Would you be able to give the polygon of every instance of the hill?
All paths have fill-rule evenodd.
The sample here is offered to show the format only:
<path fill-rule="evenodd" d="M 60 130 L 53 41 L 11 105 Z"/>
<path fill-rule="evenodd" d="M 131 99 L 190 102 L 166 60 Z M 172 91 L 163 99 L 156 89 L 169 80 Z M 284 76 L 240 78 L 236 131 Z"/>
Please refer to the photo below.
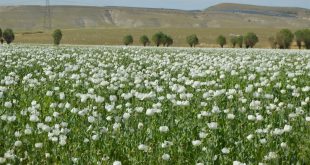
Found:
<path fill-rule="evenodd" d="M 269 16 L 284 17 L 288 17 L 301 18 L 307 16 L 309 16 L 310 12 L 310 11 L 309 9 L 292 7 L 276 7 L 264 6 L 260 6 L 241 4 L 227 3 L 223 3 L 213 6 L 212 6 L 206 9 L 206 11 L 215 11 L 229 13 L 238 13 L 249 14 L 264 15 Z"/>
<path fill-rule="evenodd" d="M 274 28 L 310 28 L 310 9 L 291 7 L 281 7 L 259 6 L 242 4 L 228 3 L 223 3 L 207 8 L 205 12 L 213 15 L 213 21 L 216 21 L 219 27 L 236 27 L 234 28 L 250 27 L 261 28 L 259 27 Z"/>
<path fill-rule="evenodd" d="M 85 28 L 119 27 L 126 28 L 139 28 L 143 27 L 160 28 L 167 28 L 171 27 L 176 28 L 223 28 L 227 27 L 234 28 L 270 28 L 280 28 L 284 27 L 291 28 L 297 28 L 310 27 L 310 10 L 301 8 L 286 8 L 259 6 L 236 4 L 229 4 L 225 3 L 214 6 L 202 11 L 192 11 L 168 9 L 135 8 L 127 7 L 103 7 L 81 6 L 51 6 L 53 28 L 64 28 L 68 29 Z M 21 30 L 36 30 L 43 29 L 44 15 L 45 7 L 41 6 L 0 6 L 0 27 L 4 28 L 9 27 Z"/>

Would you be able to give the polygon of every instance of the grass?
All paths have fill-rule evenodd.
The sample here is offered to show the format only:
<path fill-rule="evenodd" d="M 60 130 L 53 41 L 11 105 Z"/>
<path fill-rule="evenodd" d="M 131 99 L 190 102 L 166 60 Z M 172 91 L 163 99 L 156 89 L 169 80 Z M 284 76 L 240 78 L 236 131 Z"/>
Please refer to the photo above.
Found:
<path fill-rule="evenodd" d="M 168 34 L 172 36 L 174 40 L 173 46 L 180 47 L 188 46 L 186 42 L 186 38 L 188 35 L 195 34 L 197 35 L 200 41 L 200 45 L 197 47 L 219 47 L 216 43 L 216 38 L 220 35 L 226 36 L 229 42 L 229 35 L 234 34 L 239 34 L 243 35 L 248 32 L 255 32 L 258 36 L 260 41 L 255 47 L 262 48 L 269 48 L 268 37 L 273 36 L 280 29 L 272 28 L 243 28 L 245 29 L 237 28 L 104 28 L 98 29 L 63 29 L 63 37 L 62 44 L 94 45 L 122 45 L 122 40 L 124 36 L 129 34 L 133 35 L 134 39 L 133 45 L 141 45 L 139 42 L 139 36 L 146 34 L 150 39 L 155 32 L 161 31 Z M 52 31 L 46 31 L 43 33 L 38 33 L 24 34 L 30 32 L 19 31 L 16 36 L 16 43 L 29 43 L 48 44 L 52 44 L 52 36 L 51 38 Z M 224 47 L 231 47 L 230 42 Z M 297 47 L 294 44 L 293 47 Z M 296 29 L 291 29 L 294 31 Z"/>

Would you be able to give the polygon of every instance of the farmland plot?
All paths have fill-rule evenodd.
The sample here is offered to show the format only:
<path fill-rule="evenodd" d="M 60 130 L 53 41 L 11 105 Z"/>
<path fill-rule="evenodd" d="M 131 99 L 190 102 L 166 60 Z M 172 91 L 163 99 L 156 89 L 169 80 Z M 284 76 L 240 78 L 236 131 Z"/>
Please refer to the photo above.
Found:
<path fill-rule="evenodd" d="M 310 164 L 310 108 L 309 104 L 310 90 L 310 51 L 253 50 L 237 49 L 184 49 L 103 47 L 93 48 L 61 47 L 37 47 L 17 46 L 2 48 L 0 53 L 0 164 L 108 164 L 119 165 L 124 164 L 195 164 L 199 165 L 220 164 Z"/>

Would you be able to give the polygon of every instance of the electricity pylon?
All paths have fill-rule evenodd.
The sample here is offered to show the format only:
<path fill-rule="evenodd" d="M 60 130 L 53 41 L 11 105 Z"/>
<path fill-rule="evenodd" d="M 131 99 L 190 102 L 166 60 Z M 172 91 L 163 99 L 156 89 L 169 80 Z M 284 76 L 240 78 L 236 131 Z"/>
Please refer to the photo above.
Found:
<path fill-rule="evenodd" d="M 52 27 L 52 21 L 51 14 L 50 1 L 48 0 L 46 0 L 45 10 L 44 21 L 44 28 L 47 29 L 51 29 Z"/>

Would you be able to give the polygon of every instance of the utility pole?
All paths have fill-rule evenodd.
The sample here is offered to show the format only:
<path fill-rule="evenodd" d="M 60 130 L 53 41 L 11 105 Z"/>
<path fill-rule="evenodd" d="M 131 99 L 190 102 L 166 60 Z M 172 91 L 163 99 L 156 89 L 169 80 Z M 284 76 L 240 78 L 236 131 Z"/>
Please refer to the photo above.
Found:
<path fill-rule="evenodd" d="M 51 11 L 50 5 L 50 1 L 48 0 L 46 0 L 45 10 L 44 19 L 44 29 L 49 29 L 49 31 L 52 27 Z"/>

